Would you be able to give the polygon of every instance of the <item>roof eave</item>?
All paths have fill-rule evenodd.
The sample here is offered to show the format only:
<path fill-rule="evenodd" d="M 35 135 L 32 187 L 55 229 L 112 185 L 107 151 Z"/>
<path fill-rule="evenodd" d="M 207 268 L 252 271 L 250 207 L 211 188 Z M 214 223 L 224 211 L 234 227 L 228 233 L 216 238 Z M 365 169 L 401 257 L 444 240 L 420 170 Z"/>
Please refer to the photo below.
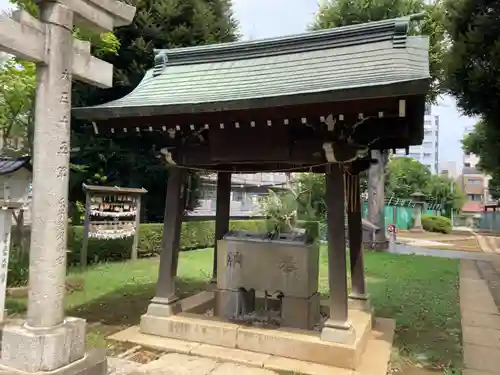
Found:
<path fill-rule="evenodd" d="M 351 88 L 339 90 L 308 93 L 302 93 L 284 96 L 257 98 L 219 102 L 193 103 L 153 106 L 123 106 L 109 107 L 101 106 L 73 108 L 72 115 L 78 119 L 93 121 L 108 120 L 120 118 L 128 118 L 158 116 L 180 115 L 201 113 L 248 110 L 274 107 L 345 101 L 401 96 L 425 95 L 429 89 L 430 78 L 419 78 L 400 82 Z"/>

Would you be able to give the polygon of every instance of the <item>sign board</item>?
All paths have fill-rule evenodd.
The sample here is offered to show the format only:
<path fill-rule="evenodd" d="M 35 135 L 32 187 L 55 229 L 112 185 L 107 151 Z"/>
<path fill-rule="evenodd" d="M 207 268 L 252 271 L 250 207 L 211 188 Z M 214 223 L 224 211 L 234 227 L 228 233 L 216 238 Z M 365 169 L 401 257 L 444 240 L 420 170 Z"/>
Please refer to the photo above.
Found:
<path fill-rule="evenodd" d="M 132 248 L 131 259 L 137 259 L 138 234 L 140 221 L 141 199 L 142 195 L 148 192 L 144 189 L 127 188 L 104 186 L 92 186 L 83 184 L 83 188 L 86 193 L 84 232 L 83 244 L 81 254 L 81 266 L 86 266 L 87 262 L 87 255 L 88 239 L 93 238 L 107 240 L 120 239 L 134 236 Z"/>

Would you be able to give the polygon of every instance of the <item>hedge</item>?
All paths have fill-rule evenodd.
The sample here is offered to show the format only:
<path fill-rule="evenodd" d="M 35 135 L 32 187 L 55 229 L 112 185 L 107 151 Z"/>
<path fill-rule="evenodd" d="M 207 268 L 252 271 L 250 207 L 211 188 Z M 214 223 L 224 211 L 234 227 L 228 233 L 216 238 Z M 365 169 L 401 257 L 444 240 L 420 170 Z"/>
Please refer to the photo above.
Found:
<path fill-rule="evenodd" d="M 452 232 L 452 227 L 451 220 L 448 218 L 443 216 L 439 216 L 427 214 L 422 215 L 422 226 L 425 231 L 443 233 L 448 234 Z"/>
<path fill-rule="evenodd" d="M 89 238 L 87 253 L 89 263 L 104 261 L 120 260 L 130 258 L 133 238 L 110 240 L 101 240 Z M 182 251 L 200 248 L 212 247 L 214 243 L 215 229 L 215 221 L 191 221 L 182 223 L 180 249 Z M 163 224 L 158 224 L 141 224 L 139 232 L 138 254 L 141 257 L 151 256 L 160 252 L 163 229 Z M 80 263 L 80 254 L 82 246 L 83 232 L 83 226 L 74 226 L 69 228 L 68 239 L 68 262 L 73 265 Z M 230 221 L 230 229 L 239 230 L 247 230 L 255 232 L 265 231 L 266 226 L 264 220 L 241 220 L 241 221 Z"/>

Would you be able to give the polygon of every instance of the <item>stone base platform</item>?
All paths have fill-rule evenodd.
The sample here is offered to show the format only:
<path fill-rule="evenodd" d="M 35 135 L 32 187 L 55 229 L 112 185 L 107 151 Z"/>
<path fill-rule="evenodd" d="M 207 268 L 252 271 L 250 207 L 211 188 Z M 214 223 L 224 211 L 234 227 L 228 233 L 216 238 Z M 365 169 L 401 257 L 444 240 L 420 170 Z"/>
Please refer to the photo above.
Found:
<path fill-rule="evenodd" d="M 99 350 L 95 349 L 87 352 L 83 358 L 71 364 L 49 372 L 27 372 L 17 371 L 7 367 L 0 366 L 0 375 L 78 375 L 106 375 L 108 372 L 106 350 Z"/>
<path fill-rule="evenodd" d="M 152 314 L 157 309 L 148 309 L 148 313 L 142 316 L 140 327 L 141 334 L 164 337 L 170 339 L 181 340 L 192 345 L 206 344 L 214 346 L 241 350 L 251 352 L 255 355 L 274 356 L 348 369 L 357 369 L 361 362 L 361 358 L 371 334 L 372 324 L 372 312 L 355 309 L 349 309 L 349 316 L 356 334 L 355 341 L 351 344 L 341 344 L 321 340 L 321 331 L 316 331 L 282 327 L 275 329 L 261 328 L 229 322 L 218 317 L 206 316 L 201 314 L 214 305 L 213 291 L 206 291 L 180 301 L 182 313 L 168 316 Z"/>
<path fill-rule="evenodd" d="M 370 335 L 359 365 L 356 370 L 349 369 L 313 363 L 274 355 L 258 353 L 239 349 L 198 343 L 194 342 L 160 337 L 141 333 L 139 326 L 134 326 L 109 337 L 109 339 L 125 342 L 152 348 L 170 353 L 177 353 L 192 356 L 194 363 L 196 357 L 208 358 L 218 363 L 236 364 L 233 366 L 244 366 L 230 373 L 254 374 L 249 369 L 254 368 L 256 374 L 269 373 L 265 371 L 256 369 L 264 369 L 289 373 L 311 375 L 386 375 L 391 351 L 395 325 L 393 320 L 378 318 Z M 166 354 L 165 359 L 173 366 L 172 362 L 174 354 Z M 206 371 L 215 374 L 220 374 L 216 371 Z M 230 372 L 222 372 L 225 374 Z"/>

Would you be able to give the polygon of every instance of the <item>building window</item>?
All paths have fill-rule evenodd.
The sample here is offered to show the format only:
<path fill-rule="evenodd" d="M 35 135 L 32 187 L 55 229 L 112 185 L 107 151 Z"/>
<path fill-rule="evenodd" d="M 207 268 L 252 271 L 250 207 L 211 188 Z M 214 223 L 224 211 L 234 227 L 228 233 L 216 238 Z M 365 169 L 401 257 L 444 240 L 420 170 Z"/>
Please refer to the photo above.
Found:
<path fill-rule="evenodd" d="M 471 201 L 478 202 L 482 201 L 482 195 L 480 194 L 469 194 L 467 195 L 470 202 Z"/>

